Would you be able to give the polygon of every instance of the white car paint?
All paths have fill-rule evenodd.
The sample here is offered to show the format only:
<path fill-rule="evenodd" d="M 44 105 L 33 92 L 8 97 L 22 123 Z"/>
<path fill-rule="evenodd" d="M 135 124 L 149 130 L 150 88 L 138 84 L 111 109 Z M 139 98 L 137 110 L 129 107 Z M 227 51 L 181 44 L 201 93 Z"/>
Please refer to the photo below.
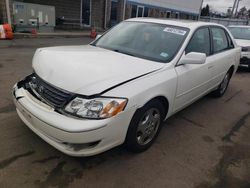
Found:
<path fill-rule="evenodd" d="M 80 46 L 62 47 L 42 48 L 37 50 L 33 59 L 33 68 L 36 74 L 49 84 L 61 89 L 86 96 L 96 95 L 111 87 L 118 85 L 102 94 L 104 97 L 123 97 L 129 99 L 124 111 L 113 117 L 100 120 L 78 119 L 56 112 L 54 108 L 38 100 L 22 87 L 14 86 L 14 99 L 17 109 L 18 114 L 27 126 L 47 142 L 59 150 L 69 155 L 76 156 L 88 156 L 98 154 L 123 143 L 126 137 L 129 124 L 136 110 L 143 106 L 152 99 L 160 96 L 165 97 L 168 101 L 168 112 L 165 118 L 169 117 L 218 87 L 228 70 L 233 66 L 236 72 L 239 63 L 240 53 L 240 48 L 236 47 L 232 49 L 207 57 L 205 64 L 192 64 L 180 65 L 181 60 L 185 58 L 185 49 L 194 32 L 199 28 L 205 26 L 213 26 L 220 27 L 228 31 L 225 27 L 215 24 L 198 22 L 178 21 L 136 18 L 129 20 L 135 22 L 144 22 L 171 25 L 189 28 L 190 32 L 181 47 L 179 51 L 170 63 L 160 63 L 130 56 L 91 46 Z M 95 147 L 81 147 L 77 149 L 70 147 L 74 144 L 82 145 L 96 141 L 100 141 Z"/>
<path fill-rule="evenodd" d="M 250 40 L 249 40 L 235 39 L 236 42 L 238 46 L 243 47 L 249 47 L 250 45 Z"/>
<path fill-rule="evenodd" d="M 250 40 L 236 39 L 234 39 L 237 45 L 241 47 L 241 48 L 244 47 L 249 47 L 250 49 Z M 249 59 L 250 59 L 250 51 L 246 52 L 242 51 L 241 54 L 242 59 L 244 57 L 245 57 Z M 237 28 L 245 28 L 250 29 L 250 26 L 240 25 L 231 25 L 233 26 L 229 26 L 230 29 L 230 27 Z"/>
<path fill-rule="evenodd" d="M 250 47 L 250 40 L 246 40 L 236 39 L 235 40 L 238 46 L 243 47 Z M 250 51 L 248 52 L 243 52 L 242 50 L 241 55 L 241 57 L 248 57 L 246 58 L 250 59 Z"/>
<path fill-rule="evenodd" d="M 53 47 L 37 50 L 34 56 L 33 63 L 33 69 L 41 78 L 54 85 L 60 88 L 63 88 L 68 91 L 84 95 L 90 95 L 100 93 L 106 89 L 122 82 L 155 70 L 162 68 L 164 64 L 154 62 L 118 53 L 108 50 L 87 45 L 85 46 Z M 69 84 L 65 84 L 66 79 Z M 130 70 L 128 71 L 122 71 L 124 70 Z M 50 58 L 53 57 L 53 60 Z"/>

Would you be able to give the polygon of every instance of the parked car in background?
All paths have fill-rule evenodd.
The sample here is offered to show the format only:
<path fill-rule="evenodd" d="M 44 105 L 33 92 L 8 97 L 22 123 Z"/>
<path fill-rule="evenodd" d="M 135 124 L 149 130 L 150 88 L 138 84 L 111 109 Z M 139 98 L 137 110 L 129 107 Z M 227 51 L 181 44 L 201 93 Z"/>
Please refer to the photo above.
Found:
<path fill-rule="evenodd" d="M 248 66 L 249 72 L 250 70 L 250 26 L 229 26 L 228 28 L 231 32 L 234 37 L 236 42 L 238 46 L 242 47 L 241 57 L 240 62 L 240 64 L 244 66 Z"/>
<path fill-rule="evenodd" d="M 240 56 L 240 47 L 237 47 L 230 32 L 224 26 L 210 23 L 183 21 L 175 21 L 147 18 L 136 18 L 122 22 L 90 44 L 83 46 L 76 46 L 41 48 L 36 51 L 33 60 L 33 73 L 14 86 L 13 93 L 18 115 L 29 128 L 50 144 L 59 150 L 69 155 L 76 156 L 88 156 L 100 153 L 124 143 L 129 150 L 137 152 L 145 151 L 152 145 L 161 130 L 162 122 L 166 119 L 194 102 L 205 95 L 212 92 L 215 97 L 222 97 L 226 91 L 231 78 L 238 67 Z"/>

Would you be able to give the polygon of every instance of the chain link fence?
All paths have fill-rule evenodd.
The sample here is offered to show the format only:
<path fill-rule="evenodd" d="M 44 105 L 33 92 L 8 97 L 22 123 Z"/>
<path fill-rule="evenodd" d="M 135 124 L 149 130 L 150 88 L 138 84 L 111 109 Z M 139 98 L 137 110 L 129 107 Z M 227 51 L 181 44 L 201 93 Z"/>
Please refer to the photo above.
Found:
<path fill-rule="evenodd" d="M 222 18 L 206 17 L 200 17 L 200 21 L 209 22 L 211 22 L 221 24 L 225 26 L 234 25 L 250 25 L 250 21 L 245 19 L 238 19 Z"/>

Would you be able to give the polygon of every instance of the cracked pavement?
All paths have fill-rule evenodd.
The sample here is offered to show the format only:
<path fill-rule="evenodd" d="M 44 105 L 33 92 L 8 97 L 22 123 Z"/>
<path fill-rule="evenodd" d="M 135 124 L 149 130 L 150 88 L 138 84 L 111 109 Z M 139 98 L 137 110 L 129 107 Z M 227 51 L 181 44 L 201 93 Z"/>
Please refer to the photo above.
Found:
<path fill-rule="evenodd" d="M 12 100 L 11 89 L 15 82 L 32 72 L 31 61 L 36 48 L 44 46 L 88 44 L 89 38 L 44 38 L 42 39 L 19 39 L 12 41 L 0 41 L 0 150 L 0 188 L 27 187 L 127 187 L 208 188 L 250 188 L 250 73 L 242 67 L 232 79 L 229 87 L 224 97 L 217 99 L 207 96 L 173 116 L 165 122 L 161 132 L 155 144 L 146 152 L 139 154 L 133 154 L 126 151 L 122 146 L 93 157 L 83 158 L 75 158 L 64 155 L 46 143 L 27 128 L 17 116 Z"/>

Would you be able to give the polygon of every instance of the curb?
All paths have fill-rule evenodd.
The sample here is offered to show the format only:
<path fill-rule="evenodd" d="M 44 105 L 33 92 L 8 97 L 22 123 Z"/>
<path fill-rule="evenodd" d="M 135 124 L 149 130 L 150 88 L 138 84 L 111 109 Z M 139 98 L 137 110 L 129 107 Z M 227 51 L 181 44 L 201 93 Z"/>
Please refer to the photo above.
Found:
<path fill-rule="evenodd" d="M 65 38 L 75 38 L 86 37 L 90 37 L 90 34 L 88 33 L 39 33 L 35 34 L 27 33 L 14 33 L 14 37 L 15 39 L 24 38 L 56 38 L 60 37 Z"/>

